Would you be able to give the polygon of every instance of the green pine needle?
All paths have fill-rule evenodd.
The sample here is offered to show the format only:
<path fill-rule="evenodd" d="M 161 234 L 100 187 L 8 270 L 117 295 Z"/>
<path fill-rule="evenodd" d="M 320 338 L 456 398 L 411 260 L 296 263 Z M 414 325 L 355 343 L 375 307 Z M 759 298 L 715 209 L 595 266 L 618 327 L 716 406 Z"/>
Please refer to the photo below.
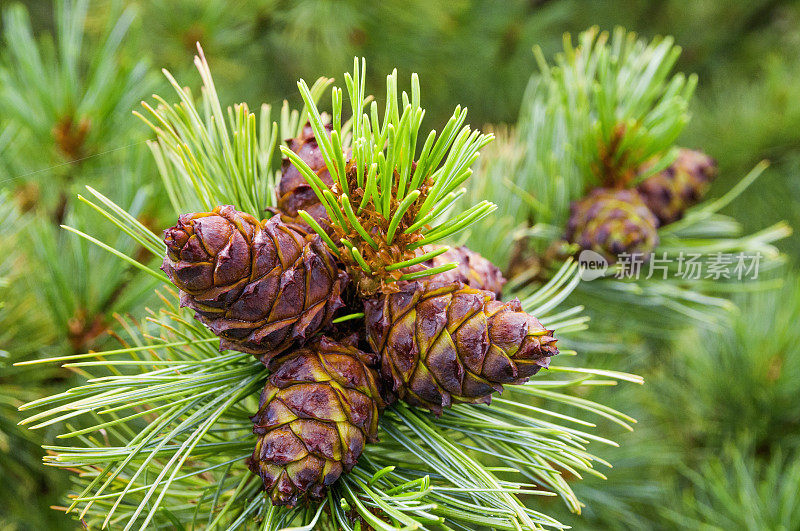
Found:
<path fill-rule="evenodd" d="M 199 44 L 198 55 L 194 61 L 203 82 L 201 100 L 197 104 L 190 91 L 181 86 L 166 69 L 164 73 L 181 102 L 170 106 L 163 98 L 156 96 L 157 106 L 142 102 L 147 114 L 133 112 L 157 134 L 157 140 L 148 142 L 173 207 L 176 213 L 209 211 L 217 206 L 230 204 L 261 219 L 266 208 L 274 205 L 279 168 L 275 155 L 279 139 L 296 137 L 305 125 L 307 109 L 291 110 L 286 100 L 282 105 L 279 120 L 272 121 L 272 105 L 263 104 L 257 117 L 244 103 L 235 105 L 224 111 L 215 88 L 209 65 Z M 307 92 L 310 103 L 316 102 L 331 83 L 330 79 L 319 78 Z"/>

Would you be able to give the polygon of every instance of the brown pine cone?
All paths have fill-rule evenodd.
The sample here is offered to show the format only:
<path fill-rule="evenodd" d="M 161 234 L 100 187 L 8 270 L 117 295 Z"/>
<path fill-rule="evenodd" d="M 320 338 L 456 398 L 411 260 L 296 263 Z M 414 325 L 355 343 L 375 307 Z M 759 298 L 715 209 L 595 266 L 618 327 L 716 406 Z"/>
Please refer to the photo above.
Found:
<path fill-rule="evenodd" d="M 408 282 L 397 292 L 366 301 L 365 312 L 368 339 L 372 348 L 381 358 L 381 374 L 400 398 L 411 404 L 438 412 L 456 402 L 489 403 L 492 391 L 502 392 L 502 384 L 522 383 L 549 364 L 550 358 L 558 353 L 552 331 L 544 328 L 536 318 L 523 312 L 518 299 L 505 303 L 496 300 L 492 292 L 471 288 L 459 283 L 430 282 Z"/>
<path fill-rule="evenodd" d="M 327 488 L 354 467 L 366 443 L 376 441 L 379 413 L 386 405 L 380 393 L 378 374 L 376 370 L 377 356 L 360 351 L 350 341 L 338 342 L 323 336 L 304 347 L 272 361 L 273 370 L 261 395 L 259 411 L 252 418 L 258 440 L 249 464 L 251 470 L 261 478 L 273 504 L 293 506 L 306 500 L 321 500 Z"/>
<path fill-rule="evenodd" d="M 618 255 L 640 253 L 646 258 L 658 244 L 659 240 L 657 231 L 658 221 L 644 203 L 638 192 L 633 189 L 618 189 L 598 188 L 593 190 L 585 197 L 572 203 L 565 237 L 569 242 L 578 244 L 582 249 L 594 251 L 604 256 L 609 263 L 617 262 Z"/>
<path fill-rule="evenodd" d="M 310 235 L 285 224 L 276 216 L 264 223 L 229 206 L 216 207 L 213 212 L 181 215 L 177 225 L 165 231 L 164 237 L 168 252 L 161 267 L 181 292 L 181 304 L 196 311 L 195 317 L 221 338 L 220 348 L 252 353 L 265 364 L 289 347 L 298 345 L 329 325 L 335 311 L 342 306 L 341 294 L 347 282 L 347 275 L 338 269 L 334 258 L 317 235 Z"/>
<path fill-rule="evenodd" d="M 717 173 L 717 164 L 712 158 L 701 152 L 684 148 L 680 150 L 676 159 L 671 165 L 664 170 L 643 180 L 637 188 L 647 206 L 658 219 L 661 226 L 674 222 L 682 218 L 687 209 L 701 201 L 707 192 Z"/>

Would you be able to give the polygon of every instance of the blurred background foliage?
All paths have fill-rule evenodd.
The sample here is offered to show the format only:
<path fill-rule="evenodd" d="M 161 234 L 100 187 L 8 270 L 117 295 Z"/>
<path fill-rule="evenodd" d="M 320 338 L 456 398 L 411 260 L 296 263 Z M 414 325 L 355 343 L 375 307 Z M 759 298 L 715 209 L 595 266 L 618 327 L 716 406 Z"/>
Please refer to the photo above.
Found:
<path fill-rule="evenodd" d="M 115 314 L 141 314 L 152 289 L 112 256 L 57 228 L 62 223 L 104 231 L 98 215 L 76 198 L 86 183 L 98 188 L 156 230 L 169 224 L 167 202 L 146 146 L 147 128 L 130 114 L 140 100 L 165 87 L 157 69 L 167 67 L 181 83 L 200 85 L 191 65 L 197 40 L 202 43 L 224 102 L 299 102 L 295 81 L 348 71 L 354 55 L 366 57 L 370 65 L 367 87 L 380 93 L 385 71 L 419 72 L 430 126 L 439 128 L 457 102 L 470 108 L 469 119 L 474 126 L 513 124 L 535 63 L 531 48 L 538 43 L 548 58 L 561 47 L 562 34 L 597 25 L 606 30 L 620 24 L 647 37 L 670 34 L 684 50 L 676 70 L 700 75 L 690 122 L 680 144 L 707 151 L 719 161 L 720 174 L 711 195 L 720 195 L 764 157 L 773 164 L 757 183 L 725 210 L 752 231 L 781 219 L 800 225 L 800 2 L 765 0 L 628 0 L 451 0 L 385 0 L 377 3 L 348 0 L 161 0 L 66 2 L 35 0 L 21 4 L 3 1 L 0 58 L 0 436 L 0 474 L 8 488 L 0 489 L 0 529 L 71 529 L 76 524 L 47 507 L 61 504 L 65 477 L 42 468 L 40 443 L 58 432 L 32 433 L 16 429 L 18 404 L 61 388 L 74 375 L 61 368 L 26 370 L 10 367 L 14 361 L 113 345 Z M 778 243 L 790 256 L 783 290 L 739 296 L 740 309 L 723 329 L 687 329 L 670 340 L 657 342 L 630 335 L 628 349 L 592 354 L 594 362 L 644 375 L 647 385 L 603 392 L 601 401 L 639 418 L 639 427 L 603 456 L 614 464 L 605 481 L 590 478 L 575 487 L 587 505 L 582 516 L 559 515 L 576 528 L 618 529 L 710 526 L 715 529 L 795 529 L 800 527 L 800 447 L 800 348 L 800 276 L 794 272 L 800 258 L 800 239 L 793 237 Z"/>

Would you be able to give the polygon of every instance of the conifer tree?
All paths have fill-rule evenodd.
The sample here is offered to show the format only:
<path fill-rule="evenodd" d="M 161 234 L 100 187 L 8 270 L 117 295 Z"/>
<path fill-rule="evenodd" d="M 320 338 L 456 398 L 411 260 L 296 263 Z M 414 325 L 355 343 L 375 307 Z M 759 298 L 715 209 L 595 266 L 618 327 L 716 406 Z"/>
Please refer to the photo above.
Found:
<path fill-rule="evenodd" d="M 345 369 L 336 342 L 315 351 L 282 350 L 289 358 L 270 358 L 271 373 L 248 352 L 216 351 L 220 339 L 193 319 L 191 309 L 181 307 L 164 274 L 105 243 L 97 243 L 162 283 L 160 308 L 142 323 L 126 322 L 122 349 L 50 358 L 91 373 L 117 375 L 23 406 L 34 413 L 25 423 L 39 428 L 64 418 L 86 420 L 62 435 L 78 444 L 52 447 L 51 465 L 84 470 L 71 512 L 91 522 L 118 522 L 128 529 L 163 523 L 241 526 L 255 519 L 270 530 L 295 525 L 350 529 L 361 524 L 388 530 L 410 525 L 525 528 L 559 525 L 543 511 L 523 503 L 522 494 L 559 496 L 576 513 L 581 505 L 561 475 L 562 469 L 595 473 L 583 442 L 605 440 L 564 423 L 582 421 L 553 410 L 562 406 L 602 416 L 626 427 L 633 420 L 623 414 L 575 397 L 570 390 L 596 380 L 598 385 L 639 378 L 623 373 L 550 365 L 551 378 L 537 377 L 524 385 L 530 373 L 520 369 L 517 376 L 492 376 L 487 360 L 485 378 L 498 378 L 507 390 L 490 405 L 439 403 L 435 416 L 397 401 L 382 411 L 377 443 L 370 434 L 359 460 L 324 481 L 325 489 L 310 491 L 302 478 L 313 470 L 308 460 L 286 467 L 287 485 L 274 472 L 292 447 L 285 438 L 269 439 L 272 450 L 257 450 L 250 461 L 260 480 L 241 464 L 255 442 L 246 418 L 256 410 L 256 395 L 266 382 L 255 434 L 271 438 L 267 422 L 280 422 L 286 413 L 265 413 L 275 399 L 299 413 L 291 397 L 301 392 L 281 384 L 324 375 L 310 370 L 312 358 L 328 364 L 327 374 Z M 449 126 L 414 148 L 423 113 L 416 77 L 410 95 L 398 96 L 396 74 L 387 77 L 387 99 L 382 113 L 377 105 L 357 120 L 343 120 L 341 89 L 333 88 L 330 139 L 315 102 L 328 83 L 321 81 L 314 91 L 299 83 L 306 107 L 299 114 L 284 107 L 280 122 L 270 122 L 270 107 L 261 109 L 262 123 L 243 104 L 223 112 L 202 52 L 196 62 L 206 87 L 200 105 L 176 84 L 181 103 L 147 108 L 160 142 L 152 145 L 178 213 L 185 202 L 206 206 L 234 201 L 257 214 L 275 201 L 275 130 L 296 131 L 309 119 L 330 172 L 340 186 L 327 187 L 290 148 L 281 150 L 306 177 L 324 206 L 335 235 L 354 230 L 337 244 L 316 219 L 301 211 L 300 216 L 316 233 L 306 237 L 319 240 L 340 260 L 360 297 L 376 301 L 395 292 L 394 284 L 430 291 L 436 284 L 436 275 L 456 264 L 395 274 L 395 267 L 410 268 L 443 251 L 414 252 L 410 243 L 387 255 L 371 255 L 368 248 L 404 231 L 405 240 L 435 243 L 491 211 L 491 205 L 480 205 L 453 217 L 440 217 L 477 156 L 477 148 L 490 139 L 462 126 L 465 114 L 457 108 Z M 509 359 L 522 360 L 550 344 L 541 339 L 556 330 L 566 338 L 586 325 L 578 307 L 555 311 L 577 283 L 578 265 L 567 263 L 545 290 L 518 292 L 524 300 L 501 304 L 492 292 L 467 288 L 457 279 L 450 289 L 454 297 L 465 297 L 498 323 L 490 338 L 488 360 L 501 343 Z M 153 254 L 164 256 L 162 239 L 96 190 L 91 202 L 120 229 Z M 354 73 L 345 77 L 353 111 L 364 108 L 363 64 L 357 61 Z M 356 331 L 364 313 L 345 313 L 333 323 Z M 456 337 L 458 356 L 474 355 L 476 348 Z M 348 202 L 347 190 L 378 214 L 372 215 Z M 194 233 L 206 248 L 215 238 L 206 228 Z M 507 466 L 494 469 L 479 448 L 497 456 Z M 387 374 L 362 357 L 376 380 L 386 381 Z M 400 220 L 412 206 L 416 216 L 432 225 Z M 430 355 L 424 363 L 433 371 L 448 367 Z M 332 399 L 312 398 L 320 416 Z M 81 436 L 103 428 L 107 442 Z M 190 507 L 180 500 L 185 492 L 198 493 Z M 499 326 L 519 314 L 526 325 Z M 379 391 L 391 403 L 397 386 Z M 460 319 L 454 298 L 449 319 Z M 346 165 L 339 154 L 352 151 L 354 157 Z M 295 432 L 309 445 L 309 431 Z M 273 502 L 258 492 L 266 486 Z M 87 449 L 99 459 L 80 457 Z"/>
<path fill-rule="evenodd" d="M 502 529 L 667 527 L 792 528 L 798 520 L 791 487 L 797 482 L 792 329 L 774 326 L 793 319 L 798 294 L 791 276 L 780 291 L 784 250 L 796 248 L 785 223 L 768 226 L 788 214 L 796 154 L 795 62 L 797 7 L 788 2 L 752 2 L 720 10 L 717 2 L 643 2 L 619 12 L 571 0 L 553 2 L 379 2 L 369 6 L 349 1 L 100 2 L 56 1 L 52 38 L 40 3 L 4 10 L 0 58 L 0 474 L 19 487 L 0 494 L 0 527 L 71 528 L 70 516 L 94 527 L 395 529 L 404 528 Z M 265 258 L 264 242 L 291 234 L 305 260 L 281 263 L 281 279 L 328 271 L 324 294 L 284 290 L 277 297 L 292 314 L 227 304 L 279 275 L 216 278 L 210 289 L 193 289 L 202 275 L 175 276 L 175 267 L 226 263 L 226 251 L 192 255 L 192 236 L 209 251 L 201 220 L 219 208 L 237 211 L 223 235 L 244 234 L 250 256 Z M 676 259 L 688 250 L 702 254 L 761 254 L 759 282 L 680 278 Z M 519 342 L 488 336 L 507 362 L 480 373 L 458 331 L 454 308 L 467 299 L 477 306 L 462 323 L 514 324 L 525 332 Z M 619 253 L 650 250 L 673 261 L 666 274 L 637 279 L 613 278 L 631 265 Z M 646 35 L 669 32 L 688 50 L 683 56 L 669 38 L 641 39 L 624 31 L 588 30 L 553 57 L 562 28 L 609 27 L 623 20 Z M 611 254 L 606 278 L 588 280 L 575 262 L 584 247 Z M 294 404 L 313 400 L 331 406 L 311 423 Z M 531 78 L 516 125 L 482 125 L 514 119 L 535 57 L 541 69 Z M 435 341 L 424 341 L 428 311 L 444 323 Z M 672 73 L 675 66 L 699 73 L 698 103 L 692 103 L 694 77 Z M 172 71 L 160 85 L 147 60 Z M 410 329 L 423 338 L 420 348 L 405 350 Z M 342 435 L 339 445 L 320 448 L 333 428 Z M 353 55 L 371 58 L 344 78 Z M 453 102 L 470 103 L 471 129 Z M 214 80 L 202 51 L 191 69 L 198 40 L 214 66 Z M 326 77 L 295 91 L 295 80 L 319 75 Z M 131 119 L 130 110 L 157 87 L 153 98 Z M 436 128 L 426 166 L 424 135 Z M 187 220 L 165 243 L 161 231 Z"/>

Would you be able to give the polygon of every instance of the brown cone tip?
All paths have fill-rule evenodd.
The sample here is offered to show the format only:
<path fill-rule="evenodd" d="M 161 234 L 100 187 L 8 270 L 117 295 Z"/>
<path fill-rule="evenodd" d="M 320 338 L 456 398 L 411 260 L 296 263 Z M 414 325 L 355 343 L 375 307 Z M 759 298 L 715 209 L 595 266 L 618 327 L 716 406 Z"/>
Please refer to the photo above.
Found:
<path fill-rule="evenodd" d="M 347 275 L 338 269 L 334 259 L 317 235 L 310 235 L 284 223 L 276 216 L 264 223 L 229 206 L 221 206 L 211 212 L 181 215 L 177 225 L 165 231 L 164 236 L 167 252 L 162 268 L 180 291 L 181 305 L 195 310 L 195 317 L 221 338 L 220 348 L 252 353 L 266 364 L 271 358 L 292 346 L 298 345 L 330 324 L 335 311 L 343 306 L 341 294 L 347 282 Z"/>
<path fill-rule="evenodd" d="M 386 406 L 380 393 L 376 356 L 359 350 L 349 342 L 339 342 L 323 336 L 304 347 L 272 362 L 273 370 L 261 394 L 259 411 L 252 418 L 254 425 L 253 432 L 259 437 L 248 467 L 260 477 L 273 504 L 293 507 L 307 500 L 322 500 L 328 487 L 353 468 L 367 443 L 377 441 L 379 412 Z"/>
<path fill-rule="evenodd" d="M 427 408 L 436 413 L 456 402 L 489 403 L 493 392 L 502 392 L 502 384 L 520 384 L 549 364 L 550 358 L 558 353 L 554 331 L 545 329 L 535 317 L 523 312 L 519 300 L 502 303 L 489 291 L 471 288 L 459 282 L 450 283 L 431 281 L 407 283 L 397 292 L 366 301 L 365 318 L 370 345 L 381 356 L 381 374 L 400 398 L 413 405 Z"/>

